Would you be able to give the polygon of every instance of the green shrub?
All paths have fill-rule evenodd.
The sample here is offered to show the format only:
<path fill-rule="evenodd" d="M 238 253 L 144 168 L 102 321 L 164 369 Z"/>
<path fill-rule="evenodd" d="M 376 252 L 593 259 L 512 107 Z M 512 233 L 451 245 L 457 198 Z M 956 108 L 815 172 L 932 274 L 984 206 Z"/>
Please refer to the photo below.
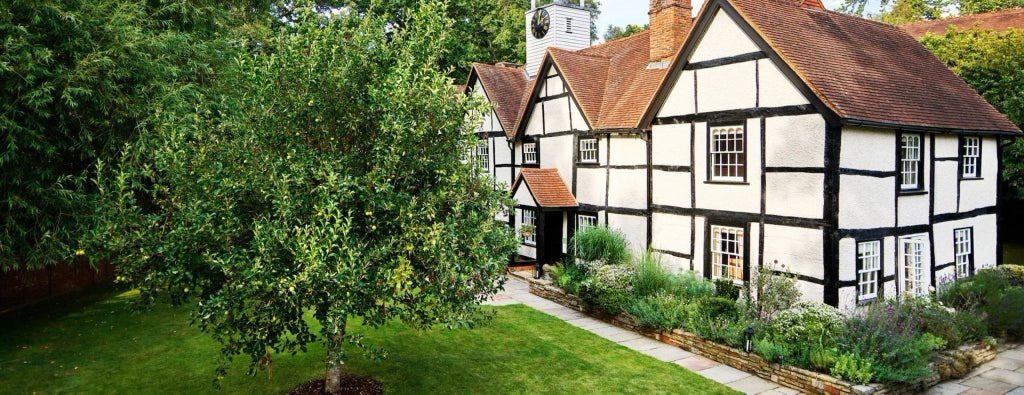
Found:
<path fill-rule="evenodd" d="M 835 365 L 838 357 L 836 348 L 830 348 L 812 347 L 808 353 L 808 359 L 810 363 L 810 367 L 817 371 L 826 372 L 830 372 Z"/>
<path fill-rule="evenodd" d="M 631 259 L 631 255 L 628 249 L 628 243 L 620 232 L 612 230 L 602 226 L 595 226 L 585 228 L 574 235 L 570 244 L 572 248 L 571 255 L 583 262 L 588 266 L 617 265 L 628 263 Z"/>
<path fill-rule="evenodd" d="M 739 307 L 735 301 L 723 298 L 714 297 L 700 300 L 690 305 L 689 320 L 689 326 L 693 332 L 706 339 L 723 343 L 735 337 L 730 331 L 739 320 Z"/>
<path fill-rule="evenodd" d="M 972 311 L 959 311 L 954 314 L 955 325 L 960 335 L 960 344 L 973 341 L 979 341 L 988 336 L 989 333 L 987 324 L 984 318 L 977 313 Z"/>
<path fill-rule="evenodd" d="M 774 318 L 768 326 L 768 335 L 778 342 L 795 345 L 804 344 L 813 344 L 820 348 L 830 348 L 835 346 L 836 342 L 835 335 L 839 333 L 843 327 L 843 317 L 839 310 L 826 304 L 815 302 L 799 302 L 791 308 L 777 313 Z"/>
<path fill-rule="evenodd" d="M 1017 339 L 1024 338 L 1024 289 L 1016 287 L 1010 287 L 1001 295 L 993 295 L 983 309 L 987 317 L 989 330 L 994 335 L 1004 336 Z"/>
<path fill-rule="evenodd" d="M 757 298 L 751 298 L 751 311 L 755 318 L 770 323 L 776 313 L 792 306 L 799 301 L 801 294 L 797 287 L 797 280 L 794 275 L 783 273 L 768 269 L 756 270 L 754 284 L 757 294 Z"/>
<path fill-rule="evenodd" d="M 564 291 L 571 294 L 578 294 L 580 285 L 586 278 L 586 274 L 580 266 L 573 263 L 571 259 L 566 259 L 561 263 L 551 268 L 549 273 L 554 281 L 555 285 Z"/>
<path fill-rule="evenodd" d="M 876 304 L 869 306 L 859 314 L 847 319 L 838 342 L 840 353 L 849 353 L 871 362 L 872 377 L 881 382 L 916 382 L 929 374 L 928 361 L 930 353 L 935 347 L 934 342 L 922 335 L 913 319 L 913 315 L 902 310 L 901 301 L 895 300 Z"/>
<path fill-rule="evenodd" d="M 916 298 L 899 301 L 897 313 L 903 315 L 902 319 L 913 324 L 919 332 L 933 335 L 941 339 L 942 349 L 949 347 L 957 347 L 965 341 L 964 331 L 957 324 L 956 314 L 951 310 L 928 298 Z"/>
<path fill-rule="evenodd" d="M 1018 265 L 1007 264 L 996 267 L 999 271 L 1003 272 L 1010 284 L 1019 287 L 1024 287 L 1024 265 Z"/>
<path fill-rule="evenodd" d="M 781 363 L 791 355 L 793 351 L 788 344 L 776 342 L 767 338 L 755 339 L 753 345 L 753 351 L 768 361 L 776 363 Z"/>
<path fill-rule="evenodd" d="M 588 306 L 602 313 L 613 315 L 619 313 L 633 300 L 631 283 L 633 272 L 630 266 L 616 265 L 618 266 L 599 266 L 592 275 L 581 283 L 579 289 L 579 296 Z"/>
<path fill-rule="evenodd" d="M 654 254 L 652 250 L 648 249 L 634 264 L 635 268 L 633 281 L 634 289 L 634 293 L 641 298 L 655 295 L 671 288 L 673 275 L 662 264 L 660 260 Z"/>
<path fill-rule="evenodd" d="M 989 301 L 994 300 L 1011 284 L 1006 275 L 1003 271 L 994 269 L 979 270 L 972 278 L 959 279 L 944 285 L 937 291 L 937 298 L 946 305 L 958 310 L 970 310 L 980 307 Z"/>
<path fill-rule="evenodd" d="M 861 384 L 868 384 L 872 379 L 873 373 L 873 369 L 871 361 L 852 353 L 843 353 L 836 358 L 835 363 L 831 369 L 831 374 L 838 378 Z"/>
<path fill-rule="evenodd" d="M 738 299 L 742 289 L 731 280 L 719 278 L 714 280 L 715 292 L 715 297 L 727 299 L 734 301 Z"/>
<path fill-rule="evenodd" d="M 657 295 L 645 297 L 634 301 L 626 306 L 625 311 L 630 314 L 635 318 L 637 324 L 643 327 L 656 329 L 664 331 L 685 327 L 687 323 L 687 305 L 671 294 L 667 293 L 662 293 Z"/>
<path fill-rule="evenodd" d="M 684 272 L 686 273 L 676 274 L 670 278 L 671 284 L 669 289 L 679 298 L 684 301 L 690 301 L 708 298 L 715 296 L 715 287 L 712 282 L 698 276 L 693 272 Z"/>

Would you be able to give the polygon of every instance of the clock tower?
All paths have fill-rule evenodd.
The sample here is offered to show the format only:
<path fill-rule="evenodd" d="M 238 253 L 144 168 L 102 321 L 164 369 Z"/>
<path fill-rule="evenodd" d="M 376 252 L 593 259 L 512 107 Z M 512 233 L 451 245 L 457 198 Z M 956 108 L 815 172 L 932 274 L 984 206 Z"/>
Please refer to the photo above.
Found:
<path fill-rule="evenodd" d="M 584 6 L 584 0 L 580 0 L 578 4 L 569 2 L 565 0 L 554 0 L 550 3 L 537 7 L 537 0 L 531 0 L 531 9 L 526 12 L 526 59 L 525 70 L 531 78 L 535 76 L 545 53 L 548 47 L 553 46 L 568 50 L 577 50 L 591 46 L 590 26 L 591 22 L 591 11 Z"/>

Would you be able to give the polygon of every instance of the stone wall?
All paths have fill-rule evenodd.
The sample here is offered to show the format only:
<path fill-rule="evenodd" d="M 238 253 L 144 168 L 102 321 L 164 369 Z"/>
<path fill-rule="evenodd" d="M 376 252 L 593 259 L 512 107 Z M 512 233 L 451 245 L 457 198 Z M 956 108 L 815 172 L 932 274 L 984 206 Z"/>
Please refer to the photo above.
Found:
<path fill-rule="evenodd" d="M 963 377 L 975 367 L 996 358 L 996 349 L 984 343 L 965 346 L 958 349 L 936 354 L 931 365 L 933 374 L 920 382 L 911 384 L 878 384 L 860 385 L 842 380 L 826 374 L 771 362 L 753 353 L 749 354 L 722 344 L 702 339 L 698 335 L 677 329 L 670 332 L 653 331 L 638 327 L 632 318 L 624 313 L 613 317 L 598 317 L 614 325 L 640 333 L 646 336 L 680 348 L 790 388 L 813 394 L 913 394 L 920 393 L 945 380 Z M 577 296 L 568 294 L 551 285 L 549 281 L 533 279 L 527 276 L 517 276 L 529 282 L 530 292 L 578 311 L 586 311 L 584 304 Z"/>

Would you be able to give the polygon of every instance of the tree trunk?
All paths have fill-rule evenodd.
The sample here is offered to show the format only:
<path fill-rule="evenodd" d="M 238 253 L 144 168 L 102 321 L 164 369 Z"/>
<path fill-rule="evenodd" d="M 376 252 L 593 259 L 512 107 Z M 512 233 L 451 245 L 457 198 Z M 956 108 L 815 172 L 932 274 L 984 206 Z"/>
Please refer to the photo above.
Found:
<path fill-rule="evenodd" d="M 325 392 L 328 394 L 335 394 L 340 393 L 341 388 L 342 370 L 343 362 L 341 358 L 343 351 L 345 330 L 345 326 L 343 323 L 339 330 L 332 335 L 328 348 L 327 362 L 325 382 Z"/>

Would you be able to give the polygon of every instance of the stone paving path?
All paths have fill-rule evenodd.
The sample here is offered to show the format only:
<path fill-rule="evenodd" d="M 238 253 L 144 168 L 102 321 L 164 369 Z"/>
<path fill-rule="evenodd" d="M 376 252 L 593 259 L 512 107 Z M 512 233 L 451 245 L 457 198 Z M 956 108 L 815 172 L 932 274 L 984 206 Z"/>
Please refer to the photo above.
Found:
<path fill-rule="evenodd" d="M 494 296 L 487 304 L 494 305 L 523 304 L 562 319 L 570 324 L 598 335 L 626 347 L 666 362 L 675 363 L 687 369 L 746 394 L 796 394 L 800 391 L 785 387 L 742 371 L 638 334 L 589 317 L 584 314 L 530 293 L 527 283 L 510 276 L 504 291 Z M 966 377 L 958 381 L 949 381 L 933 387 L 927 393 L 931 395 L 973 394 L 995 394 L 1024 395 L 1024 344 L 1003 346 L 1000 350 L 996 359 L 975 369 Z"/>

